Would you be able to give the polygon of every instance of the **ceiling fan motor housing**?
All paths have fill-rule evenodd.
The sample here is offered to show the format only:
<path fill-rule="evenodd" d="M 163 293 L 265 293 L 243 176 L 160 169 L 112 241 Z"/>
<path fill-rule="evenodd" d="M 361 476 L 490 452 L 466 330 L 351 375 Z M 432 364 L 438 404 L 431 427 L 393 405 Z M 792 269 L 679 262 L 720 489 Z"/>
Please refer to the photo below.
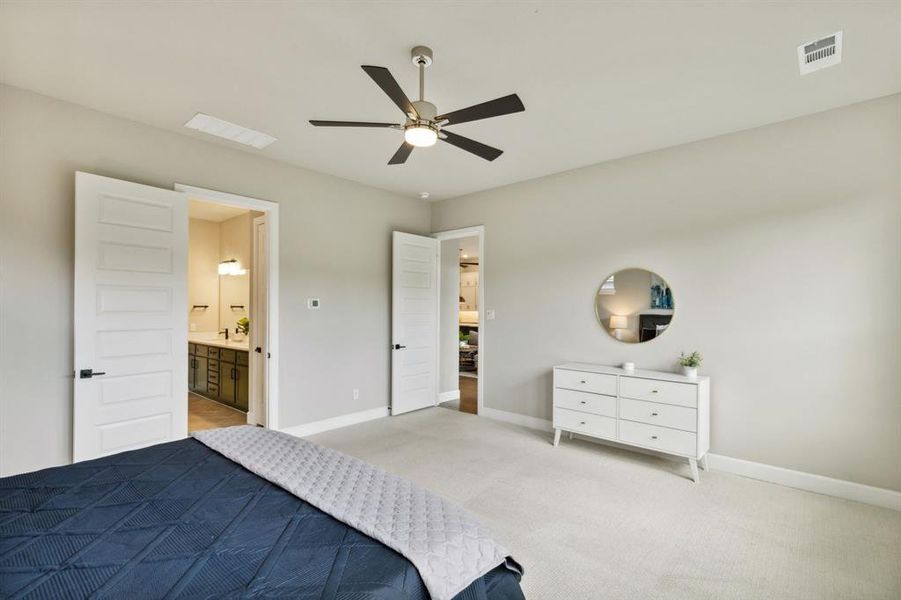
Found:
<path fill-rule="evenodd" d="M 412 104 L 420 118 L 420 120 L 429 121 L 434 120 L 437 115 L 437 107 L 432 103 L 422 100 L 417 101 L 413 101 Z"/>
<path fill-rule="evenodd" d="M 415 46 L 411 51 L 411 58 L 414 65 L 418 67 L 421 64 L 426 67 L 431 66 L 433 59 L 433 53 L 431 49 L 425 46 Z"/>

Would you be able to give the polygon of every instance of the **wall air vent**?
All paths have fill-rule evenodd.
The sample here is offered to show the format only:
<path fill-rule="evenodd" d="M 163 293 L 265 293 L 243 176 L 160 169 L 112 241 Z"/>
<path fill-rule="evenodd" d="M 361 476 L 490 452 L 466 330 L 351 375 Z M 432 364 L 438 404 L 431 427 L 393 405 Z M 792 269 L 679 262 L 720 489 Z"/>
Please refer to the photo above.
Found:
<path fill-rule="evenodd" d="M 804 75 L 821 69 L 839 64 L 842 58 L 842 32 L 840 31 L 826 37 L 800 45 L 797 49 L 800 70 L 800 74 Z"/>

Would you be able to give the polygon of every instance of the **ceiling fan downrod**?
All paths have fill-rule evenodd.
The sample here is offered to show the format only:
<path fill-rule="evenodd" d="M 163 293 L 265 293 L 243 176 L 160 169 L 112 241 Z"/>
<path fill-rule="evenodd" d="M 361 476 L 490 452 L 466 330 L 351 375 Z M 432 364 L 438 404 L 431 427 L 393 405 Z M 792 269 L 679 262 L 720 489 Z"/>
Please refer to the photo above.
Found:
<path fill-rule="evenodd" d="M 425 69 L 431 65 L 433 60 L 433 53 L 431 49 L 425 46 L 416 46 L 411 51 L 411 57 L 413 64 L 417 66 L 419 70 L 419 102 L 424 101 L 424 85 Z"/>

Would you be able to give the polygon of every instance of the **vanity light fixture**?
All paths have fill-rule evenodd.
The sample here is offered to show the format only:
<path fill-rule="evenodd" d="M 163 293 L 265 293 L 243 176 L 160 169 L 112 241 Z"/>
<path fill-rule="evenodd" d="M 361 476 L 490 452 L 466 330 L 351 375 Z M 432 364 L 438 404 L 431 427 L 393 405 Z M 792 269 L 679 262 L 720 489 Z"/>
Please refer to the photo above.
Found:
<path fill-rule="evenodd" d="M 237 276 L 246 274 L 246 269 L 242 269 L 237 259 L 229 259 L 219 263 L 218 268 L 218 275 Z"/>

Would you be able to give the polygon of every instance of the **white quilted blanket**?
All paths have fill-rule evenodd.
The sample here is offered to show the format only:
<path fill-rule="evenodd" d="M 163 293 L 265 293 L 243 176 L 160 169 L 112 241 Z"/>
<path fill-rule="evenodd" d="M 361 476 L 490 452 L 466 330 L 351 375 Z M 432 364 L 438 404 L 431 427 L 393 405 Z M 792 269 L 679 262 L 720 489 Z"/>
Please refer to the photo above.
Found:
<path fill-rule="evenodd" d="M 434 600 L 450 600 L 474 581 L 502 563 L 520 574 L 522 569 L 493 538 L 487 529 L 466 511 L 400 477 L 389 474 L 360 460 L 287 434 L 253 426 L 238 426 L 193 433 L 196 439 L 251 471 L 400 553 L 414 564 Z"/>

